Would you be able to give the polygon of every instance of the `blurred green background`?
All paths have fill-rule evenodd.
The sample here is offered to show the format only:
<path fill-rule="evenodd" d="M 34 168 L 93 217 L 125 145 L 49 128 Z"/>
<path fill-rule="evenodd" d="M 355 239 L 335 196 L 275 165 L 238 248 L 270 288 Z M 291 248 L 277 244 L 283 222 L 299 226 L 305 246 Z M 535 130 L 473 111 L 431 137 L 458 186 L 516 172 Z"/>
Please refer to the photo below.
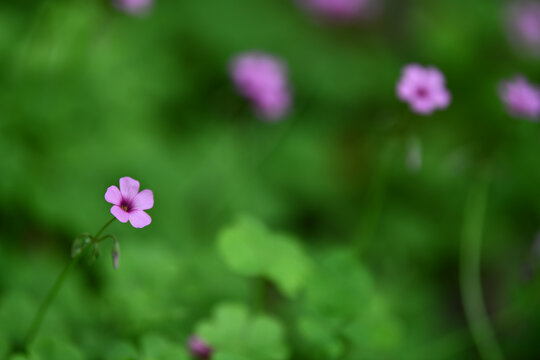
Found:
<path fill-rule="evenodd" d="M 540 359 L 540 283 L 535 271 L 538 254 L 531 250 L 540 217 L 540 131 L 537 124 L 510 119 L 497 97 L 497 82 L 518 73 L 540 81 L 539 61 L 516 53 L 507 40 L 504 23 L 504 1 L 386 0 L 378 18 L 345 26 L 316 20 L 290 0 L 160 0 L 146 17 L 133 17 L 115 10 L 107 0 L 2 0 L 0 8 L 0 358 L 55 360 L 190 359 L 185 343 L 190 334 L 197 333 L 214 347 L 217 360 L 347 359 L 480 359 L 465 316 L 460 289 L 460 250 L 467 195 L 487 167 L 492 168 L 482 246 L 482 283 L 487 312 L 503 351 L 509 359 Z M 103 193 L 122 176 L 132 176 L 154 192 L 153 224 L 141 230 L 116 222 L 108 230 L 119 238 L 122 250 L 119 270 L 113 270 L 107 243 L 98 262 L 81 261 L 62 288 L 29 355 L 9 355 L 14 345 L 20 343 L 40 302 L 69 258 L 71 242 L 79 233 L 94 232 L 111 217 Z M 255 48 L 280 56 L 288 65 L 295 100 L 291 115 L 274 125 L 258 120 L 230 83 L 226 67 L 232 56 Z M 454 99 L 449 109 L 424 118 L 414 115 L 396 99 L 394 88 L 403 65 L 411 62 L 436 65 L 445 75 Z M 422 167 L 413 172 L 405 163 L 412 144 L 422 144 Z"/>

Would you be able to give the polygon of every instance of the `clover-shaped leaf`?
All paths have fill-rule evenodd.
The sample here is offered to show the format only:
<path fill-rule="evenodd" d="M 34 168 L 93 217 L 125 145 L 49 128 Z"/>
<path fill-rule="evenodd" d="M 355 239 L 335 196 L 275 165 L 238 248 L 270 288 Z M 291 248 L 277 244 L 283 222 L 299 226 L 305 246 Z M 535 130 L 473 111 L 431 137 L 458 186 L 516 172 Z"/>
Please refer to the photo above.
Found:
<path fill-rule="evenodd" d="M 311 270 L 312 265 L 310 260 L 296 241 L 287 235 L 272 233 L 259 221 L 251 217 L 242 217 L 236 223 L 222 231 L 219 237 L 219 248 L 227 264 L 233 271 L 246 276 L 261 276 L 273 281 L 284 294 L 290 297 L 295 297 L 304 285 Z"/>
<path fill-rule="evenodd" d="M 318 267 L 306 287 L 306 302 L 319 313 L 334 319 L 339 319 L 345 321 L 361 312 L 365 303 L 372 297 L 374 290 L 372 280 L 370 275 L 355 258 L 353 254 L 347 251 L 336 251 L 325 254 L 318 262 Z"/>
<path fill-rule="evenodd" d="M 222 360 L 282 360 L 287 358 L 288 352 L 283 340 L 284 336 L 282 326 L 273 318 L 263 315 L 251 316 L 245 306 L 238 304 L 224 304 L 216 308 L 213 319 L 201 323 L 197 326 L 196 334 L 210 344 L 215 352 L 215 359 Z"/>
<path fill-rule="evenodd" d="M 304 313 L 299 319 L 296 324 L 305 349 L 317 359 L 335 359 L 340 358 L 353 359 L 364 358 L 369 359 L 394 358 L 403 340 L 402 331 L 398 319 L 394 317 L 383 296 L 378 293 L 368 272 L 354 256 L 350 251 L 336 251 L 324 254 L 319 260 L 318 266 L 306 287 L 304 303 Z"/>
<path fill-rule="evenodd" d="M 189 358 L 184 348 L 183 344 L 171 342 L 156 335 L 147 335 L 142 340 L 142 353 L 141 360 L 169 360 L 173 359 L 178 360 L 188 360 Z"/>
<path fill-rule="evenodd" d="M 345 346 L 343 340 L 337 335 L 338 333 L 335 324 L 331 324 L 325 319 L 316 318 L 315 316 L 305 316 L 299 318 L 297 322 L 297 329 L 300 335 L 303 339 L 302 345 L 306 348 L 308 348 L 308 352 L 313 353 L 313 350 L 316 346 L 316 354 L 311 354 L 314 356 L 313 360 L 323 359 L 328 360 L 338 359 L 343 354 Z"/>

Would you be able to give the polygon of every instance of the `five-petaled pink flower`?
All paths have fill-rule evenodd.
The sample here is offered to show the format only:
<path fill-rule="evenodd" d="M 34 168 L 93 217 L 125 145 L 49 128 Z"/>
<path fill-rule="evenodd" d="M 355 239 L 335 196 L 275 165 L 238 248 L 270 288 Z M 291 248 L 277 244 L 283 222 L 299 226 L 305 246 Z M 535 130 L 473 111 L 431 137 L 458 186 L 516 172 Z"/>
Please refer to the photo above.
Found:
<path fill-rule="evenodd" d="M 245 53 L 235 57 L 230 65 L 230 71 L 233 82 L 239 93 L 250 101 L 254 108 L 256 113 L 266 120 L 272 121 L 276 121 L 285 116 L 289 109 L 292 101 L 292 97 L 290 92 L 286 66 L 281 60 L 271 55 L 254 51 Z"/>
<path fill-rule="evenodd" d="M 507 9 L 507 13 L 510 36 L 512 43 L 520 47 L 534 55 L 540 55 L 540 3 L 533 1 L 518 1 L 516 2 L 512 2 Z"/>
<path fill-rule="evenodd" d="M 110 186 L 105 193 L 105 200 L 113 205 L 110 212 L 121 222 L 125 223 L 129 220 L 132 225 L 136 228 L 141 228 L 151 224 L 151 217 L 144 211 L 152 208 L 154 204 L 153 192 L 150 190 L 144 190 L 139 192 L 140 185 L 138 181 L 128 177 L 124 177 L 119 180 L 120 188 L 114 186 Z"/>
<path fill-rule="evenodd" d="M 430 115 L 437 109 L 443 109 L 449 106 L 452 97 L 446 88 L 444 75 L 435 67 L 423 67 L 417 64 L 409 64 L 404 67 L 402 71 L 402 75 L 397 85 L 397 97 L 403 101 L 408 103 L 412 111 L 418 114 L 425 115 Z"/>
<path fill-rule="evenodd" d="M 501 99 L 505 104 L 509 113 L 514 116 L 528 119 L 534 121 L 540 116 L 540 89 L 532 84 L 525 78 L 522 76 L 518 76 L 513 79 L 514 80 L 502 82 L 499 89 Z"/>

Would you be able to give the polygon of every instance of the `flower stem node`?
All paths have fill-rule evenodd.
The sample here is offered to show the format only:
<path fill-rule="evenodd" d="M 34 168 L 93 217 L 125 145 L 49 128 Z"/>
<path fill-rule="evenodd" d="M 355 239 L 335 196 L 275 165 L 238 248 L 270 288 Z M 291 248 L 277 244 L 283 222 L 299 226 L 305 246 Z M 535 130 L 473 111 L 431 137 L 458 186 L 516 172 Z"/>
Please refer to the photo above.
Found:
<path fill-rule="evenodd" d="M 90 260 L 90 263 L 92 263 L 97 260 L 100 256 L 101 255 L 101 251 L 99 247 L 99 243 L 95 242 L 93 245 L 93 249 Z"/>

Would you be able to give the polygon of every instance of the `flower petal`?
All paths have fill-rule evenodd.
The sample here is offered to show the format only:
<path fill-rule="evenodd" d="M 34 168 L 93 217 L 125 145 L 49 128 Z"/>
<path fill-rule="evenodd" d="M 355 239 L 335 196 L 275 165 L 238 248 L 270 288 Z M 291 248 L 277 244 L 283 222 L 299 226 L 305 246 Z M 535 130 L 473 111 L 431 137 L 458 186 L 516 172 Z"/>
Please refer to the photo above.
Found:
<path fill-rule="evenodd" d="M 438 69 L 434 67 L 428 67 L 426 70 L 425 76 L 425 80 L 426 84 L 428 84 L 433 87 L 444 87 L 445 83 L 445 78 L 441 71 Z"/>
<path fill-rule="evenodd" d="M 120 182 L 120 190 L 123 197 L 128 200 L 132 200 L 137 194 L 139 190 L 140 186 L 140 183 L 136 180 L 133 179 L 129 177 L 122 177 L 119 182 Z"/>
<path fill-rule="evenodd" d="M 130 216 L 130 214 L 123 210 L 120 206 L 116 205 L 111 208 L 111 212 L 120 222 L 125 223 L 127 222 Z"/>
<path fill-rule="evenodd" d="M 425 70 L 421 65 L 414 63 L 405 66 L 402 71 L 402 77 L 407 80 L 416 82 L 418 81 L 422 82 L 425 76 Z"/>
<path fill-rule="evenodd" d="M 106 201 L 115 205 L 120 205 L 122 200 L 122 196 L 120 190 L 115 186 L 110 186 L 107 190 L 105 195 L 105 199 Z"/>
<path fill-rule="evenodd" d="M 133 227 L 138 228 L 142 228 L 150 224 L 151 222 L 151 217 L 145 212 L 140 210 L 136 210 L 129 213 L 129 220 Z"/>
<path fill-rule="evenodd" d="M 146 189 L 137 194 L 133 200 L 132 201 L 132 206 L 133 210 L 145 210 L 150 209 L 153 207 L 154 203 L 154 199 L 153 192 L 150 190 Z"/>
<path fill-rule="evenodd" d="M 433 95 L 434 99 L 433 99 L 436 104 L 437 104 L 439 108 L 444 108 L 448 107 L 451 101 L 451 95 L 445 88 L 441 89 Z"/>
<path fill-rule="evenodd" d="M 436 107 L 430 99 L 420 99 L 410 103 L 410 106 L 413 111 L 418 114 L 423 115 L 431 115 L 434 111 Z"/>

